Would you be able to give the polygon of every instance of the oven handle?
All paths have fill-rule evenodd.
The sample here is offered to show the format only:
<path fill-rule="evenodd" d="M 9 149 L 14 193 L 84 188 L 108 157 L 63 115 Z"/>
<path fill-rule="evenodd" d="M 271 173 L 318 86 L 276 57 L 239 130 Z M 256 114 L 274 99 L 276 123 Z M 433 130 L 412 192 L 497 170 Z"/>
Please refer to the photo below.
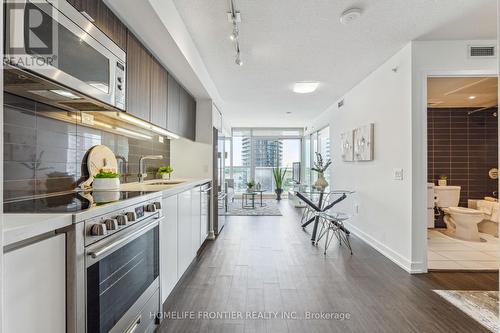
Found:
<path fill-rule="evenodd" d="M 141 315 L 139 315 L 135 321 L 125 332 L 126 333 L 132 333 L 136 331 L 136 330 L 139 326 L 141 322 Z"/>
<path fill-rule="evenodd" d="M 89 251 L 88 255 L 95 259 L 106 253 L 110 251 L 114 248 L 130 241 L 131 240 L 136 238 L 153 228 L 162 220 L 165 218 L 163 217 L 156 217 L 154 220 L 131 233 L 109 244 L 105 245 L 98 249 L 90 252 Z"/>

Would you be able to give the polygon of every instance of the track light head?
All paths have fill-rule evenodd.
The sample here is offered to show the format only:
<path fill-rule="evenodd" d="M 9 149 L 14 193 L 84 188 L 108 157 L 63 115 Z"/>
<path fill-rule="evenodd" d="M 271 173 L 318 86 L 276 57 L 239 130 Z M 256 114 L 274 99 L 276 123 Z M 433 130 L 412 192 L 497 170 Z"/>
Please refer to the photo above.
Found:
<path fill-rule="evenodd" d="M 237 27 L 234 27 L 232 32 L 230 36 L 230 38 L 232 41 L 236 41 L 238 39 L 239 35 L 239 29 L 238 31 Z"/>
<path fill-rule="evenodd" d="M 239 66 L 242 66 L 243 65 L 243 61 L 242 61 L 239 53 L 238 52 L 235 60 L 235 64 Z"/>

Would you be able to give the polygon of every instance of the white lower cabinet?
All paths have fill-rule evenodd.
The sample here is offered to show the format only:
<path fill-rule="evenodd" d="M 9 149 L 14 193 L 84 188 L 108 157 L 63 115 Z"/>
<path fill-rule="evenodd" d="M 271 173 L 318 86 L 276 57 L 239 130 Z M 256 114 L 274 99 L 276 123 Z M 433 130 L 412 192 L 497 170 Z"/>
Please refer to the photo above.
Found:
<path fill-rule="evenodd" d="M 199 246 L 201 246 L 208 236 L 209 231 L 210 211 L 210 207 L 209 192 L 201 192 L 201 201 L 200 208 L 201 206 L 200 221 L 200 242 Z"/>
<path fill-rule="evenodd" d="M 192 206 L 191 195 L 192 191 L 190 190 L 178 194 L 178 230 L 177 234 L 178 248 L 178 277 L 179 279 L 189 266 L 195 255 L 192 248 Z"/>
<path fill-rule="evenodd" d="M 165 218 L 160 225 L 160 268 L 161 298 L 163 304 L 175 286 L 178 280 L 178 253 L 177 249 L 178 245 L 177 239 L 178 233 L 178 208 L 177 195 L 169 197 L 163 198 L 162 207 L 163 214 Z"/>
<path fill-rule="evenodd" d="M 200 247 L 200 231 L 201 209 L 201 197 L 200 186 L 191 189 L 192 213 L 192 245 L 193 258 L 196 256 L 197 252 Z"/>
<path fill-rule="evenodd" d="M 178 194 L 163 198 L 162 207 L 164 218 L 160 225 L 160 273 L 161 295 L 162 304 L 166 300 L 179 280 L 187 269 L 195 257 L 200 246 L 206 237 L 206 231 L 202 230 L 203 226 L 202 219 L 202 207 L 200 187 L 199 186 Z M 208 231 L 207 221 L 203 227 Z"/>
<path fill-rule="evenodd" d="M 60 234 L 9 252 L 4 254 L 4 313 L 5 317 L 4 328 L 5 332 L 28 333 L 39 332 L 62 333 L 66 332 L 66 234 Z"/>

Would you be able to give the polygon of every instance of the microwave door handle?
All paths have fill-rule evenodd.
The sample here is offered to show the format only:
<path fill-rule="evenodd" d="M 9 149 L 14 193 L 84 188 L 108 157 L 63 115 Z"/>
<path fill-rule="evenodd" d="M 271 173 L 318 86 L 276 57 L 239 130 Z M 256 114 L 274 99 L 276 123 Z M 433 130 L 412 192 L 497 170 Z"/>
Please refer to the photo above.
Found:
<path fill-rule="evenodd" d="M 124 237 L 121 238 L 109 244 L 103 246 L 97 250 L 88 252 L 88 254 L 91 258 L 95 259 L 117 247 L 128 242 L 129 241 L 136 238 L 141 235 L 153 228 L 157 223 L 164 219 L 164 217 L 158 217 L 160 218 L 155 218 L 155 220 L 138 229 Z"/>

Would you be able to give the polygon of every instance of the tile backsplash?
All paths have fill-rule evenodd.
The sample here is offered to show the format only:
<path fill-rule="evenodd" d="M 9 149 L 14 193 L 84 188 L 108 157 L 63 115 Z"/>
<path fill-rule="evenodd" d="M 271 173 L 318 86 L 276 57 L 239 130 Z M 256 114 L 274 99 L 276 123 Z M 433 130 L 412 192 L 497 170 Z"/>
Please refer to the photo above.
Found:
<path fill-rule="evenodd" d="M 443 175 L 448 177 L 448 184 L 461 186 L 460 206 L 467 206 L 467 200 L 482 198 L 486 196 L 492 196 L 494 191 L 498 190 L 498 181 L 490 178 L 487 172 L 492 168 L 498 168 L 498 119 L 494 114 L 498 109 L 488 109 L 468 115 L 470 111 L 477 110 L 468 108 L 428 108 L 428 181 L 436 184 L 439 177 Z"/>
<path fill-rule="evenodd" d="M 30 196 L 72 190 L 87 176 L 86 167 L 84 160 L 85 155 L 89 148 L 98 144 L 106 145 L 114 152 L 118 159 L 122 182 L 136 182 L 139 169 L 139 159 L 141 155 L 160 154 L 165 157 L 161 160 L 149 160 L 145 161 L 149 179 L 155 177 L 155 169 L 170 162 L 170 141 L 166 138 L 163 143 L 159 142 L 157 134 L 151 133 L 153 140 L 141 140 L 97 129 L 79 125 L 76 120 L 71 123 L 42 115 L 52 112 L 68 113 L 58 109 L 26 99 L 5 93 L 4 98 L 4 200 L 10 200 Z"/>

